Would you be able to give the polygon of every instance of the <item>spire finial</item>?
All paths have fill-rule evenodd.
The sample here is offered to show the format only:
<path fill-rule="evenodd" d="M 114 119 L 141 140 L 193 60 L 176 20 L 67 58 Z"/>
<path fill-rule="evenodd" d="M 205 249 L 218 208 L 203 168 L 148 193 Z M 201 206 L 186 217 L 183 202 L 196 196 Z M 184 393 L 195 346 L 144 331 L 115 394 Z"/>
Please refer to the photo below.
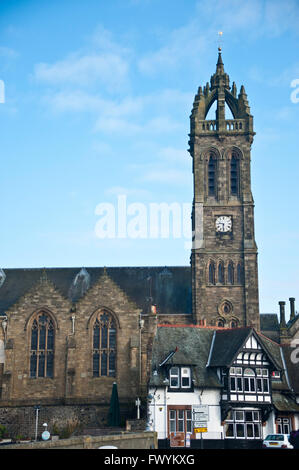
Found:
<path fill-rule="evenodd" d="M 218 55 L 217 68 L 216 73 L 219 74 L 223 74 L 224 72 L 224 65 L 222 60 L 222 56 L 221 55 L 222 49 L 221 45 L 223 32 L 221 31 L 219 31 L 218 34 L 218 39 L 219 37 L 218 44 Z"/>
<path fill-rule="evenodd" d="M 222 37 L 223 33 L 224 32 L 220 31 L 218 33 L 218 49 L 219 53 L 221 53 L 222 47 L 221 48 L 222 44 Z"/>

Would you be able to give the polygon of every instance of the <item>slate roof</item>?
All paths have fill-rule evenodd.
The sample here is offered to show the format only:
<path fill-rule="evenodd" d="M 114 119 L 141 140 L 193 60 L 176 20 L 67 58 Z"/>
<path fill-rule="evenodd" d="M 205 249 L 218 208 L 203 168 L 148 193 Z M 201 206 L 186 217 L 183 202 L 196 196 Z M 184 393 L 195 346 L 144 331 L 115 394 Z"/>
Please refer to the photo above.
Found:
<path fill-rule="evenodd" d="M 0 289 L 0 314 L 2 314 L 39 281 L 44 272 L 48 278 L 64 296 L 73 302 L 78 301 L 87 290 L 94 285 L 106 269 L 107 273 L 112 279 L 137 305 L 143 311 L 148 311 L 149 305 L 153 304 L 157 305 L 157 313 L 177 314 L 191 314 L 191 267 L 179 266 L 156 267 L 87 267 L 83 269 L 79 267 L 69 268 L 49 268 L 3 269 L 6 277 Z"/>
<path fill-rule="evenodd" d="M 260 328 L 263 333 L 268 337 L 274 341 L 279 342 L 280 342 L 280 330 L 278 318 L 277 314 L 270 313 L 266 313 L 264 314 L 260 314 Z"/>
<path fill-rule="evenodd" d="M 296 352 L 294 347 L 292 347 L 289 345 L 283 345 L 282 348 L 284 360 L 287 368 L 289 382 L 292 389 L 298 396 L 299 394 L 299 362 L 295 362 L 298 361 L 298 352 Z"/>
<path fill-rule="evenodd" d="M 294 318 L 289 320 L 287 323 L 287 327 L 290 328 L 291 328 L 292 325 L 297 322 L 299 318 L 299 314 L 296 314 Z"/>
<path fill-rule="evenodd" d="M 228 366 L 232 363 L 234 358 L 237 354 L 239 350 L 243 345 L 253 328 L 247 327 L 249 328 L 225 329 L 221 330 L 217 330 L 213 346 L 209 363 L 209 366 L 214 367 Z"/>
<path fill-rule="evenodd" d="M 272 390 L 277 392 L 280 391 L 289 391 L 290 389 L 288 379 L 289 371 L 285 369 L 289 366 L 286 364 L 281 345 L 273 341 L 262 334 L 258 334 L 259 339 L 262 346 L 268 354 L 270 359 L 272 360 L 277 369 L 281 372 L 281 376 L 280 380 L 272 380 Z"/>
<path fill-rule="evenodd" d="M 295 400 L 291 397 L 285 394 L 274 392 L 273 391 L 272 397 L 272 401 L 274 406 L 278 411 L 283 412 L 299 412 L 299 404 L 294 401 Z"/>
<path fill-rule="evenodd" d="M 149 384 L 153 386 L 164 386 L 163 381 L 167 375 L 167 370 L 171 365 L 192 366 L 194 386 L 209 388 L 220 388 L 221 384 L 216 373 L 217 367 L 229 367 L 251 333 L 255 334 L 261 346 L 276 369 L 281 371 L 281 380 L 272 380 L 272 389 L 276 394 L 290 392 L 289 381 L 291 386 L 295 379 L 298 387 L 299 382 L 296 377 L 295 366 L 290 380 L 289 364 L 282 355 L 282 349 L 280 345 L 258 333 L 250 327 L 231 329 L 223 329 L 194 326 L 166 325 L 159 325 L 153 344 L 152 361 L 152 370 Z M 164 366 L 159 366 L 171 352 L 175 351 L 177 347 L 177 350 Z M 287 375 L 285 370 L 286 366 L 288 370 Z M 159 374 L 154 374 L 155 369 Z"/>
<path fill-rule="evenodd" d="M 161 326 L 157 328 L 157 333 L 154 340 L 152 358 L 152 372 L 156 369 L 158 373 L 156 376 L 152 373 L 150 380 L 150 385 L 155 386 L 163 386 L 163 381 L 166 376 L 167 369 L 171 364 L 180 365 L 192 366 L 192 376 L 194 380 L 194 386 L 198 387 L 213 388 L 220 388 L 221 384 L 215 371 L 206 367 L 208 360 L 210 348 L 212 342 L 214 331 L 213 329 L 203 328 L 192 326 L 189 327 L 169 325 L 170 326 Z M 177 347 L 178 349 L 165 366 L 159 367 L 159 364 Z"/>
<path fill-rule="evenodd" d="M 276 313 L 262 313 L 264 314 L 260 314 L 260 327 L 262 331 L 279 331 L 279 326 L 278 317 Z"/>
<path fill-rule="evenodd" d="M 281 353 L 281 349 L 279 344 L 265 336 L 265 335 L 257 333 L 258 337 L 262 347 L 263 347 L 268 354 L 269 358 L 273 363 L 275 367 L 279 370 L 283 370 L 284 368 L 284 364 L 282 360 Z"/>

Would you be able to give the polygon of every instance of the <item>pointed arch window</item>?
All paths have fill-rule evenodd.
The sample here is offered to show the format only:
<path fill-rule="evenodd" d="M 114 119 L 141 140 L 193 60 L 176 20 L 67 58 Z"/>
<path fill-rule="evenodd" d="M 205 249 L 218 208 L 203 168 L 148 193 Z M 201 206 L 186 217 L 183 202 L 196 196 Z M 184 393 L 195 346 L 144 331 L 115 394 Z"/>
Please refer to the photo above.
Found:
<path fill-rule="evenodd" d="M 211 155 L 209 159 L 208 166 L 208 195 L 211 196 L 215 196 L 216 194 L 216 159 Z"/>
<path fill-rule="evenodd" d="M 215 285 L 215 265 L 213 261 L 212 260 L 209 264 L 209 268 L 208 272 L 209 276 L 209 284 L 211 284 Z"/>
<path fill-rule="evenodd" d="M 229 262 L 228 267 L 228 273 L 227 271 L 228 277 L 228 283 L 230 284 L 234 284 L 234 267 L 232 262 Z"/>
<path fill-rule="evenodd" d="M 114 377 L 116 373 L 116 324 L 112 315 L 106 311 L 101 311 L 96 318 L 93 327 L 93 377 L 107 376 Z"/>
<path fill-rule="evenodd" d="M 30 377 L 33 378 L 44 377 L 53 378 L 54 368 L 54 350 L 55 330 L 52 318 L 44 312 L 36 314 L 32 322 L 30 340 Z"/>
<path fill-rule="evenodd" d="M 218 266 L 218 281 L 220 284 L 224 284 L 224 263 L 222 262 L 220 262 Z"/>
<path fill-rule="evenodd" d="M 239 194 L 239 162 L 236 156 L 234 155 L 233 155 L 230 162 L 230 189 L 231 195 L 236 196 Z"/>

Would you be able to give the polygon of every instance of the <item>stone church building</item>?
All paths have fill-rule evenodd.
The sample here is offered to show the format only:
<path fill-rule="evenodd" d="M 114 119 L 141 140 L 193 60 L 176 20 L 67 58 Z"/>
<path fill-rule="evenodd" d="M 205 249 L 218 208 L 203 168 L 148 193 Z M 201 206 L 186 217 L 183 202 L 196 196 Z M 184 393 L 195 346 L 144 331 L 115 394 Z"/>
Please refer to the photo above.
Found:
<path fill-rule="evenodd" d="M 0 269 L 0 424 L 4 424 L 12 433 L 21 428 L 24 435 L 26 427 L 34 430 L 35 406 L 40 406 L 41 421 L 48 423 L 50 432 L 56 426 L 72 421 L 87 427 L 105 426 L 113 382 L 117 382 L 123 420 L 136 417 L 135 399 L 140 396 L 145 416 L 149 381 L 152 371 L 153 346 L 159 325 L 195 326 L 204 330 L 238 330 L 251 328 L 278 344 L 290 344 L 293 339 L 299 337 L 299 322 L 292 297 L 290 322 L 286 322 L 283 301 L 280 306 L 280 316 L 259 313 L 257 248 L 254 231 L 254 202 L 251 189 L 250 160 L 254 134 L 253 120 L 244 86 L 238 91 L 225 72 L 220 49 L 216 71 L 204 87 L 200 87 L 195 97 L 190 118 L 189 150 L 193 163 L 194 196 L 192 214 L 192 228 L 193 236 L 190 266 L 132 267 L 100 267 L 13 269 Z M 206 120 L 208 112 L 216 102 L 216 119 Z M 230 109 L 234 119 L 226 119 L 226 106 Z"/>

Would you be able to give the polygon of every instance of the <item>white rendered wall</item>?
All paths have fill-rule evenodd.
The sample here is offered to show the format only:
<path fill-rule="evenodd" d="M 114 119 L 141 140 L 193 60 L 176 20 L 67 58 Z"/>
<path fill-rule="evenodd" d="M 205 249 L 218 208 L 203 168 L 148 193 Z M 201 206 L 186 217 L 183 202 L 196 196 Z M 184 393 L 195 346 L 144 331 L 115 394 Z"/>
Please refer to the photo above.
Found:
<path fill-rule="evenodd" d="M 261 427 L 262 431 L 262 439 L 266 439 L 264 438 L 269 434 L 275 434 L 276 432 L 275 417 L 275 413 L 276 412 L 272 411 L 269 416 L 265 426 L 263 426 Z"/>
<path fill-rule="evenodd" d="M 160 388 L 157 389 L 151 388 L 148 394 L 154 396 L 149 402 L 148 406 L 149 412 L 149 419 L 151 420 L 153 428 L 158 434 L 158 439 L 167 439 L 167 407 L 180 405 L 209 405 L 209 410 L 208 433 L 205 434 L 204 438 L 221 438 L 221 433 L 223 432 L 223 428 L 221 425 L 221 413 L 219 404 L 220 400 L 220 392 L 217 390 L 196 390 L 192 393 L 184 392 L 177 393 L 173 392 L 167 392 L 166 389 Z"/>

